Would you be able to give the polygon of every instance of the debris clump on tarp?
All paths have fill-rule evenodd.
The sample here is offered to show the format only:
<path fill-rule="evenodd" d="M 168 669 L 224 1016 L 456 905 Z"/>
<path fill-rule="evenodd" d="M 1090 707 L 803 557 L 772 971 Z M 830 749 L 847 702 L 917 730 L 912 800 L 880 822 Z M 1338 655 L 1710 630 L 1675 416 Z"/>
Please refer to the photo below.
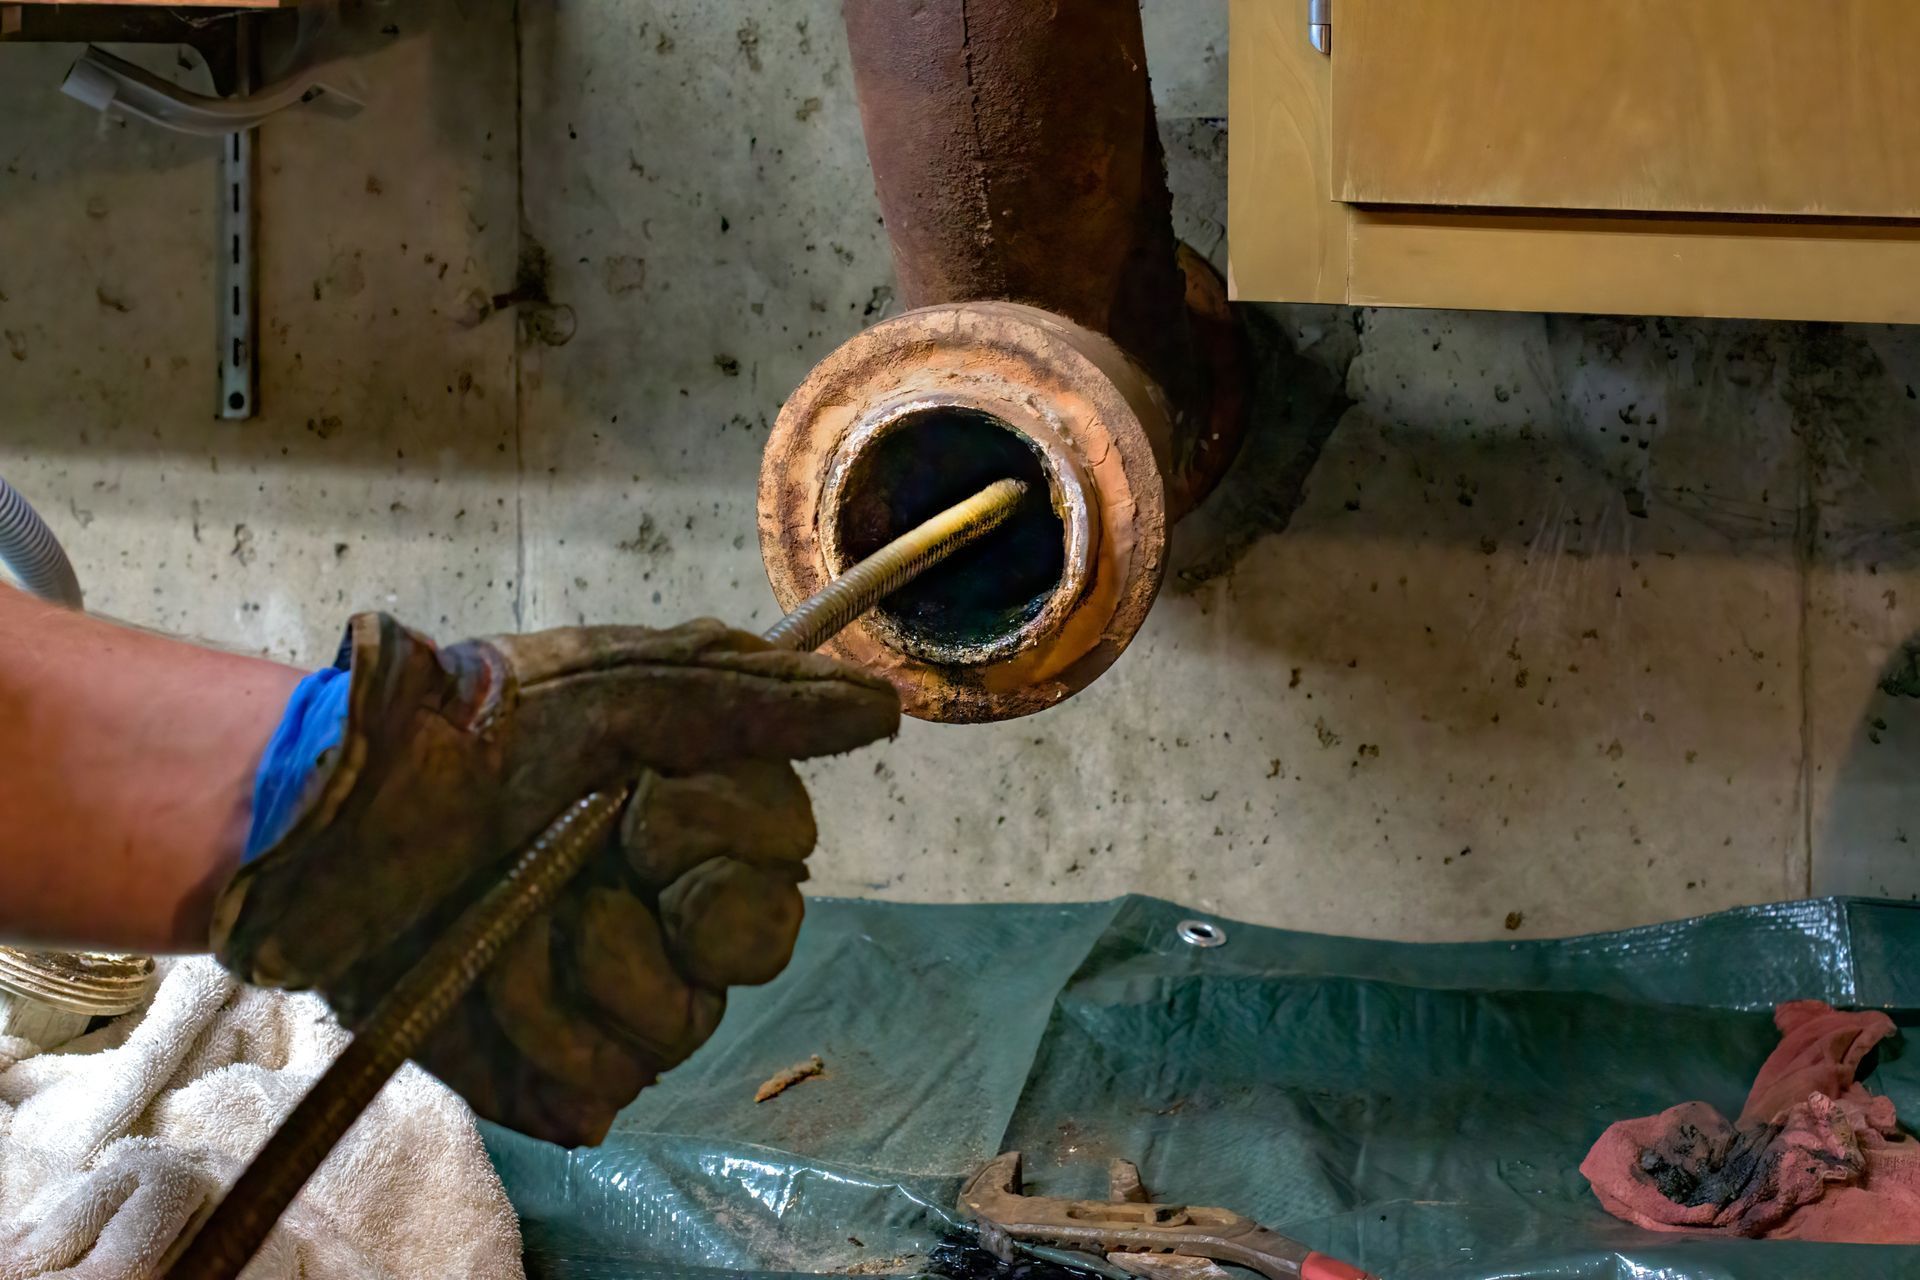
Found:
<path fill-rule="evenodd" d="M 754 1102 L 763 1103 L 777 1097 L 798 1083 L 822 1075 L 826 1069 L 822 1058 L 816 1054 L 807 1060 L 784 1069 L 761 1084 L 755 1092 Z"/>
<path fill-rule="evenodd" d="M 1020 1254 L 1006 1261 L 974 1240 L 948 1240 L 931 1249 L 921 1275 L 952 1280 L 1105 1280 L 1104 1273 Z"/>

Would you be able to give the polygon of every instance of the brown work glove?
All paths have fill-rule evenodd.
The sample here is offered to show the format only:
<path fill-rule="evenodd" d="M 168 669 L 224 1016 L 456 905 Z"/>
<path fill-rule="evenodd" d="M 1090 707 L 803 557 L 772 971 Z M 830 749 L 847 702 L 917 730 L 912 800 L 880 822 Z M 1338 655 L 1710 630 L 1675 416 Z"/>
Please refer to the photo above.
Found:
<path fill-rule="evenodd" d="M 627 627 L 580 627 L 437 647 L 385 615 L 359 614 L 348 626 L 348 720 L 340 745 L 323 759 L 286 834 L 237 873 L 217 899 L 211 941 L 220 961 L 250 983 L 321 990 L 352 1028 L 449 922 L 496 879 L 501 865 L 580 795 L 647 775 L 604 851 L 575 878 L 554 908 L 523 929 L 418 1057 L 485 1116 L 531 1135 L 571 1145 L 598 1142 L 622 1105 L 708 1038 L 720 1019 L 726 986 L 769 981 L 788 961 L 803 909 L 798 888 L 816 834 L 809 803 L 789 760 L 846 751 L 896 731 L 899 705 L 890 685 L 819 656 L 771 650 L 760 639 L 707 620 L 664 631 Z"/>

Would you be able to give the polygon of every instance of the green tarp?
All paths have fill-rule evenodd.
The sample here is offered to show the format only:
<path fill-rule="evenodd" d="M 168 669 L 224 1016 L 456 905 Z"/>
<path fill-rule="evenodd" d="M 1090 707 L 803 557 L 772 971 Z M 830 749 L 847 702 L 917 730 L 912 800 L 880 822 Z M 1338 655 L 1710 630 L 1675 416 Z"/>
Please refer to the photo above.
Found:
<path fill-rule="evenodd" d="M 961 1179 L 1003 1149 L 1025 1151 L 1029 1187 L 1048 1194 L 1103 1196 L 1107 1159 L 1132 1158 L 1158 1196 L 1231 1208 L 1393 1280 L 1553 1277 L 1683 1280 L 1920 1275 L 1920 1250 L 1683 1238 L 1640 1232 L 1604 1214 L 1576 1168 L 1606 1124 L 1699 1097 L 1733 1115 L 1774 1042 L 1771 1005 L 1800 997 L 1889 1010 L 1905 1031 L 1877 1052 L 1867 1084 L 1919 1118 L 1920 907 L 1843 899 L 1786 904 L 1571 940 L 1422 945 L 1330 938 L 1224 922 L 1226 945 L 1196 949 L 1176 933 L 1189 910 L 1135 897 L 1103 905 L 932 907 L 816 899 L 790 970 L 770 987 L 737 994 L 715 1041 L 626 1110 L 601 1148 L 569 1152 L 489 1127 L 486 1141 L 522 1219 L 529 1273 L 537 1280 L 882 1269 L 908 1270 L 944 1234 Z M 819 1053 L 827 1073 L 756 1106 L 754 1088 L 781 1068 Z"/>

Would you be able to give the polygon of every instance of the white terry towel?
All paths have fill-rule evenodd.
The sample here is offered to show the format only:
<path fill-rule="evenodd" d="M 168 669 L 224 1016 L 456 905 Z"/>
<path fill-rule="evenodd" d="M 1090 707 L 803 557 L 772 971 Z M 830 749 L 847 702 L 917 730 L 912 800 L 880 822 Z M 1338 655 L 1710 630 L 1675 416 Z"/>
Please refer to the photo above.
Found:
<path fill-rule="evenodd" d="M 245 988 L 207 957 L 162 960 L 163 976 L 148 1005 L 56 1050 L 42 1051 L 26 1040 L 0 1035 L 0 1280 L 147 1280 L 184 1223 L 231 1181 L 348 1039 L 318 997 Z M 518 1224 L 464 1102 L 410 1063 L 385 1088 L 299 1196 L 244 1275 L 250 1280 L 417 1280 L 523 1278 Z"/>

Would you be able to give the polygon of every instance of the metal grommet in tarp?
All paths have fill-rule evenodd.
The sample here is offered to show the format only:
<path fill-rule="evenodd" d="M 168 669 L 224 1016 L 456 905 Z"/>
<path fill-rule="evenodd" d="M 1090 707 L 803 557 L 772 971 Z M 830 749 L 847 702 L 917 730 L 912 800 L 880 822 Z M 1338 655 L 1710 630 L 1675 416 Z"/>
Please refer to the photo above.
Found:
<path fill-rule="evenodd" d="M 1227 940 L 1226 931 L 1219 925 L 1200 919 L 1185 919 L 1176 926 L 1177 935 L 1183 942 L 1198 948 L 1214 948 L 1224 945 Z"/>

